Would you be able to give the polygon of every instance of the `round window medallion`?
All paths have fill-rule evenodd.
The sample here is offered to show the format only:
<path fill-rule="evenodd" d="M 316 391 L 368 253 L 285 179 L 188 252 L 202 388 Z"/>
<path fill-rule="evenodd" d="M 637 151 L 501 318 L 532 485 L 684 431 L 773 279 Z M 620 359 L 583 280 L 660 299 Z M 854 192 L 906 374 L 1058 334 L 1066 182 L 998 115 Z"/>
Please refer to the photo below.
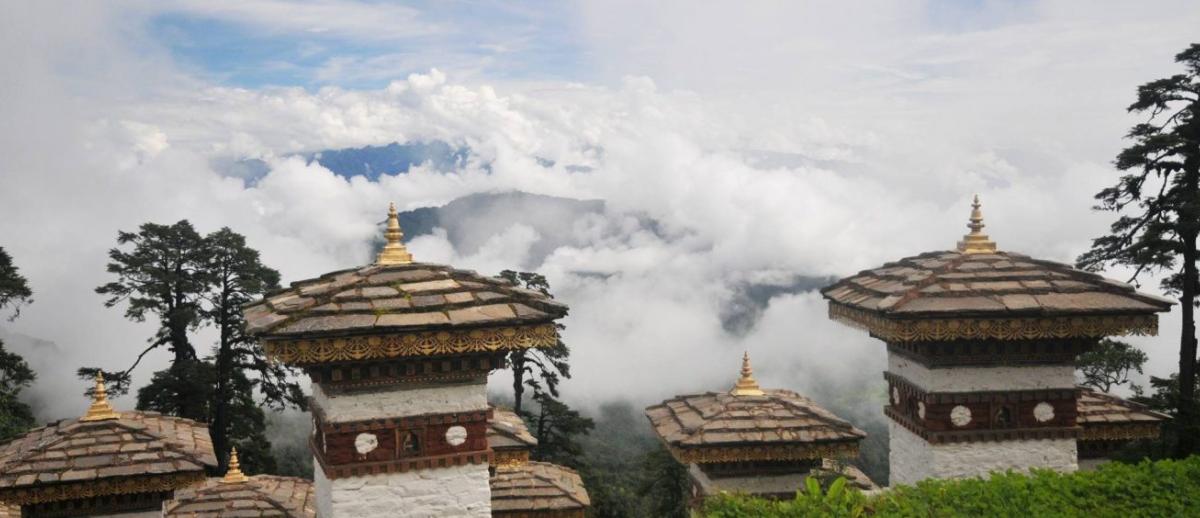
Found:
<path fill-rule="evenodd" d="M 971 422 L 972 417 L 970 409 L 962 405 L 958 405 L 951 410 L 950 417 L 952 424 L 957 427 L 961 427 L 965 426 Z"/>
<path fill-rule="evenodd" d="M 900 402 L 900 396 L 897 388 L 893 386 L 892 391 L 892 401 L 894 405 L 898 405 Z"/>
<path fill-rule="evenodd" d="M 378 448 L 378 439 L 374 434 L 368 433 L 361 433 L 356 436 L 354 444 L 357 452 L 361 455 L 365 455 Z"/>
<path fill-rule="evenodd" d="M 462 445 L 466 441 L 468 434 L 466 429 L 461 426 L 453 426 L 446 431 L 445 438 L 448 443 L 453 446 L 457 446 Z"/>
<path fill-rule="evenodd" d="M 1033 415 L 1038 422 L 1046 422 L 1052 420 L 1055 416 L 1054 410 L 1053 406 L 1046 402 L 1041 402 L 1035 406 L 1033 410 Z"/>
<path fill-rule="evenodd" d="M 918 408 L 917 406 L 918 415 L 920 419 L 924 419 L 925 418 L 926 408 L 923 402 L 918 402 Z"/>

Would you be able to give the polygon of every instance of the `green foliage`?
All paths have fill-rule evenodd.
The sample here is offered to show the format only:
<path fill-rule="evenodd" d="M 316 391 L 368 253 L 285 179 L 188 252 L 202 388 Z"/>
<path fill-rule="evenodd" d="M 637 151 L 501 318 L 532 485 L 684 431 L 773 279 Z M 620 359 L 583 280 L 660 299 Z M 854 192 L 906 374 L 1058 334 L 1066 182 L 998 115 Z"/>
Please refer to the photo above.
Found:
<path fill-rule="evenodd" d="M 1093 471 L 1064 474 L 1047 470 L 1036 470 L 1032 474 L 998 473 L 986 479 L 946 480 L 927 480 L 912 486 L 901 486 L 870 497 L 836 483 L 823 493 L 811 483 L 792 500 L 778 502 L 738 495 L 721 495 L 708 500 L 701 511 L 702 516 L 725 518 L 743 517 L 856 516 L 900 517 L 1005 517 L 1050 516 L 1106 517 L 1151 516 L 1190 516 L 1200 505 L 1200 456 L 1182 460 L 1145 461 L 1137 464 L 1108 463 Z"/>
<path fill-rule="evenodd" d="M 31 408 L 19 400 L 20 392 L 35 381 L 36 375 L 21 356 L 5 350 L 3 342 L 0 340 L 0 444 L 34 426 L 35 420 Z M 19 272 L 8 253 L 0 246 L 0 310 L 13 307 L 13 314 L 8 320 L 18 318 L 20 305 L 31 303 L 32 292 L 26 280 Z"/>
<path fill-rule="evenodd" d="M 554 398 L 559 397 L 558 385 L 562 379 L 570 379 L 569 358 L 570 350 L 560 338 L 553 347 L 514 350 L 507 354 L 507 362 L 513 375 L 514 412 L 522 414 L 524 392 L 527 387 L 532 390 L 535 398 L 545 393 Z M 545 295 L 552 297 L 547 279 L 542 275 L 532 272 L 518 272 L 511 270 L 505 270 L 500 273 L 500 277 L 515 285 L 522 285 L 527 289 L 538 291 Z M 556 324 L 560 332 L 565 327 L 561 324 Z"/>
<path fill-rule="evenodd" d="M 1098 201 L 1097 209 L 1121 214 L 1111 225 L 1109 234 L 1094 239 L 1091 249 L 1078 258 L 1079 267 L 1098 271 L 1110 265 L 1133 267 L 1132 283 L 1143 273 L 1163 274 L 1162 289 L 1179 296 L 1182 321 L 1179 355 L 1179 382 L 1183 388 L 1177 407 L 1177 421 L 1183 431 L 1179 436 L 1176 455 L 1185 456 L 1197 450 L 1200 420 L 1192 393 L 1196 383 L 1195 365 L 1197 350 L 1195 308 L 1200 281 L 1197 241 L 1200 236 L 1200 44 L 1193 44 L 1175 57 L 1186 72 L 1143 84 L 1138 89 L 1136 101 L 1127 108 L 1129 112 L 1147 114 L 1149 119 L 1134 126 L 1126 136 L 1133 144 L 1120 152 L 1114 165 L 1125 174 L 1112 186 L 1101 190 L 1095 197 Z"/>
<path fill-rule="evenodd" d="M 18 399 L 21 390 L 32 384 L 35 379 L 36 375 L 21 356 L 5 350 L 3 342 L 0 340 L 0 444 L 26 431 L 34 426 L 35 420 L 30 407 Z"/>
<path fill-rule="evenodd" d="M 11 256 L 0 246 L 0 311 L 10 307 L 14 310 L 9 320 L 15 319 L 18 315 L 21 306 L 32 302 L 32 292 L 28 285 L 27 280 L 19 273 L 18 268 L 14 265 Z"/>
<path fill-rule="evenodd" d="M 1142 374 L 1144 363 L 1148 360 L 1146 353 L 1126 342 L 1110 339 L 1102 339 L 1094 350 L 1081 354 L 1077 361 L 1077 368 L 1083 379 L 1082 384 L 1104 392 L 1110 392 L 1112 387 L 1121 385 L 1129 382 L 1129 376 L 1132 371 Z"/>
<path fill-rule="evenodd" d="M 644 512 L 640 515 L 667 518 L 686 518 L 688 514 L 688 498 L 691 493 L 691 483 L 686 467 L 675 460 L 666 448 L 660 444 L 642 457 L 639 467 L 637 494 L 641 499 Z"/>
<path fill-rule="evenodd" d="M 578 469 L 583 467 L 583 450 L 580 444 L 580 437 L 589 434 L 594 427 L 594 421 L 582 415 L 565 404 L 544 394 L 533 397 L 537 407 L 535 411 L 526 413 L 524 417 L 531 432 L 539 442 L 530 454 L 533 459 Z"/>
<path fill-rule="evenodd" d="M 236 446 L 247 472 L 274 472 L 276 464 L 265 434 L 265 414 L 254 396 L 259 393 L 263 405 L 278 409 L 290 406 L 304 409 L 305 397 L 290 368 L 268 361 L 252 338 L 245 334 L 241 306 L 279 287 L 280 273 L 262 264 L 259 253 L 247 245 L 244 237 L 226 227 L 201 237 L 187 220 L 170 225 L 143 224 L 137 233 L 119 232 L 118 247 L 109 251 L 108 271 L 118 278 L 95 290 L 107 296 L 106 307 L 126 303 L 126 317 L 138 321 L 155 316 L 161 325 L 149 345 L 125 371 L 103 371 L 114 395 L 127 391 L 131 372 L 148 352 L 165 345 L 175 354 L 170 368 L 156 373 L 150 384 L 138 390 L 138 409 L 151 410 L 208 423 L 220 464 L 217 473 L 225 471 L 230 447 Z M 199 358 L 188 334 L 203 325 L 212 325 L 219 336 L 210 356 Z M 91 378 L 100 368 L 80 368 L 81 377 Z"/>

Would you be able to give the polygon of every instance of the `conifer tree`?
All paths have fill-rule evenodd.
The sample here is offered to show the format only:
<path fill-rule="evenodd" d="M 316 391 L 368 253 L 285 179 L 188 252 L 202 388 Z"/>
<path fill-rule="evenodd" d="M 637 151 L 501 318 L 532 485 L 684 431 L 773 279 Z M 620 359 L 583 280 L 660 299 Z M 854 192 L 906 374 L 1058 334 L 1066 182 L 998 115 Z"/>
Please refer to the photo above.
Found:
<path fill-rule="evenodd" d="M 159 326 L 148 347 L 139 354 L 131 366 L 124 371 L 104 372 L 106 380 L 110 380 L 110 392 L 118 396 L 128 391 L 129 374 L 149 351 L 165 346 L 175 355 L 168 376 L 176 382 L 167 385 L 172 402 L 169 414 L 204 421 L 204 409 L 197 406 L 192 393 L 203 392 L 202 387 L 188 384 L 187 374 L 198 367 L 192 364 L 199 360 L 187 334 L 201 324 L 201 299 L 208 287 L 208 276 L 205 271 L 208 254 L 202 238 L 188 221 L 182 220 L 172 225 L 144 223 L 136 233 L 122 231 L 118 233 L 118 247 L 110 250 L 107 271 L 117 275 L 117 280 L 96 288 L 97 293 L 108 296 L 105 302 L 107 308 L 126 302 L 125 317 L 141 323 L 148 317 L 157 317 Z M 100 369 L 83 367 L 79 372 L 81 378 L 88 379 Z M 119 247 L 132 244 L 132 250 L 126 251 Z"/>
<path fill-rule="evenodd" d="M 173 225 L 143 224 L 137 234 L 120 232 L 119 245 L 134 244 L 133 251 L 111 250 L 109 271 L 117 274 L 119 279 L 96 290 L 111 297 L 105 302 L 108 307 L 127 301 L 126 317 L 141 321 L 148 315 L 158 315 L 161 326 L 150 344 L 125 371 L 104 374 L 118 383 L 117 393 L 126 392 L 129 375 L 147 353 L 165 344 L 176 354 L 169 368 L 155 373 L 150 383 L 138 390 L 138 409 L 155 411 L 208 423 L 215 450 L 220 452 L 217 473 L 225 471 L 231 446 L 238 448 L 244 472 L 272 472 L 275 465 L 265 433 L 265 413 L 254 395 L 261 394 L 264 405 L 276 408 L 288 406 L 304 407 L 304 394 L 286 367 L 268 362 L 252 339 L 245 334 L 241 306 L 279 286 L 279 273 L 261 263 L 259 253 L 246 245 L 245 238 L 225 227 L 202 238 L 185 219 Z M 210 356 L 199 357 L 187 334 L 203 325 L 212 325 L 219 336 Z M 98 368 L 80 368 L 80 376 L 94 375 Z"/>
<path fill-rule="evenodd" d="M 244 333 L 244 321 L 241 307 L 267 292 L 279 288 L 279 273 L 261 263 L 258 252 L 246 245 L 245 238 L 226 227 L 207 235 L 204 241 L 209 254 L 205 268 L 212 284 L 205 297 L 208 302 L 202 312 L 203 318 L 217 327 L 219 338 L 213 359 L 215 367 L 211 434 L 216 451 L 229 452 L 230 441 L 236 442 L 243 461 L 249 467 L 253 467 L 260 452 L 256 452 L 254 442 L 265 443 L 265 438 L 256 439 L 265 429 L 264 416 L 251 397 L 257 387 L 267 405 L 276 408 L 292 405 L 303 408 L 306 401 L 300 386 L 288 377 L 289 371 L 283 366 L 268 361 L 252 339 Z M 253 370 L 258 375 L 253 382 L 245 377 L 245 370 Z M 226 469 L 227 457 L 222 455 L 218 472 Z M 244 428 L 243 433 L 233 433 L 237 427 Z M 268 450 L 263 462 L 270 458 L 268 442 Z"/>
<path fill-rule="evenodd" d="M 521 416 L 523 405 L 523 398 L 526 387 L 533 390 L 535 399 L 544 393 L 548 393 L 551 398 L 559 397 L 558 386 L 561 378 L 570 379 L 571 375 L 568 360 L 571 351 L 560 338 L 553 347 L 510 351 L 507 358 L 513 377 L 514 412 Z M 503 270 L 499 276 L 514 284 L 522 285 L 527 289 L 538 291 L 550 297 L 549 283 L 544 276 L 531 272 L 517 272 L 510 270 Z M 563 330 L 563 324 L 554 323 L 559 330 Z"/>
<path fill-rule="evenodd" d="M 0 444 L 24 432 L 35 425 L 35 420 L 31 408 L 19 400 L 20 392 L 35 381 L 36 375 L 21 356 L 6 350 L 2 341 L 0 341 Z M 14 310 L 9 320 L 15 319 L 19 314 L 19 307 L 32 302 L 32 292 L 26 280 L 19 272 L 8 253 L 0 246 L 0 313 L 10 309 Z"/>
<path fill-rule="evenodd" d="M 1110 234 L 1095 239 L 1091 249 L 1077 260 L 1081 267 L 1094 270 L 1113 264 L 1134 267 L 1134 283 L 1140 274 L 1159 272 L 1168 274 L 1162 285 L 1165 290 L 1178 296 L 1183 323 L 1180 339 L 1178 380 L 1181 389 L 1175 418 L 1182 431 L 1176 454 L 1182 456 L 1196 451 L 1198 434 L 1195 392 L 1197 350 L 1195 312 L 1200 276 L 1197 271 L 1197 239 L 1200 232 L 1200 44 L 1193 44 L 1174 58 L 1185 68 L 1184 73 L 1146 83 L 1138 88 L 1136 101 L 1128 107 L 1128 111 L 1148 115 L 1148 120 L 1133 127 L 1127 135 L 1133 144 L 1119 153 L 1115 162 L 1116 168 L 1127 173 L 1114 185 L 1099 192 L 1097 209 L 1122 213 L 1112 225 Z"/>
<path fill-rule="evenodd" d="M 1133 372 L 1142 373 L 1144 364 L 1148 359 L 1146 353 L 1123 341 L 1108 339 L 1102 339 L 1096 349 L 1080 355 L 1077 362 L 1077 369 L 1083 378 L 1081 384 L 1103 392 L 1110 392 L 1112 388 L 1130 382 L 1129 376 Z"/>

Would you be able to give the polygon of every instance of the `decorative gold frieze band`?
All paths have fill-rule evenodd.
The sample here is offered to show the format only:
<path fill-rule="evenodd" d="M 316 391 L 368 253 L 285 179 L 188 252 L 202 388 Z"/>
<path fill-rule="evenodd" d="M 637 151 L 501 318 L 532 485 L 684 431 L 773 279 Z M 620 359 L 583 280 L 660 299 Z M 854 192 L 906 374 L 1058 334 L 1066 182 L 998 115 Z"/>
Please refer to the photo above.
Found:
<path fill-rule="evenodd" d="M 66 500 L 78 500 L 113 495 L 164 492 L 172 491 L 201 483 L 205 478 L 204 471 L 193 471 L 180 473 L 87 480 L 76 483 L 64 483 L 39 486 L 0 489 L 0 500 L 11 505 L 27 505 Z"/>
<path fill-rule="evenodd" d="M 1153 439 L 1160 437 L 1161 429 L 1159 423 L 1149 424 L 1101 424 L 1085 423 L 1079 440 L 1092 441 L 1119 441 L 1139 439 Z"/>
<path fill-rule="evenodd" d="M 285 364 L 299 366 L 326 363 L 409 357 L 454 355 L 458 354 L 523 349 L 554 346 L 558 341 L 557 329 L 553 323 L 539 325 L 381 335 L 310 339 L 269 340 L 262 345 L 268 357 Z"/>
<path fill-rule="evenodd" d="M 1158 330 L 1158 319 L 1156 314 L 1132 315 L 1108 315 L 1057 317 L 981 318 L 941 318 L 904 320 L 886 318 L 875 313 L 831 302 L 829 306 L 829 317 L 834 320 L 866 330 L 883 340 L 901 342 L 963 340 L 1017 340 L 1081 338 L 1098 338 L 1117 335 L 1156 335 Z"/>
<path fill-rule="evenodd" d="M 493 454 L 492 467 L 510 467 L 528 464 L 530 457 L 530 451 L 523 449 L 494 449 Z"/>
<path fill-rule="evenodd" d="M 858 456 L 858 442 L 836 442 L 832 443 L 773 445 L 766 446 L 757 445 L 721 447 L 681 448 L 670 444 L 669 449 L 674 457 L 681 463 L 719 463 L 757 461 L 784 461 Z"/>

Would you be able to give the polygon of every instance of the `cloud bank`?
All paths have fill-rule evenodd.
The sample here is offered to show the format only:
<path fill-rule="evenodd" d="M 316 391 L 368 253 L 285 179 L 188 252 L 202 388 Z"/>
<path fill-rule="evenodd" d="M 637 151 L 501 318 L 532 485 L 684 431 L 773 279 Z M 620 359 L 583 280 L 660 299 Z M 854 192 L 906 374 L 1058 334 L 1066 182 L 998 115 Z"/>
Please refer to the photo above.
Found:
<path fill-rule="evenodd" d="M 750 350 L 762 383 L 822 395 L 831 387 L 880 384 L 883 345 L 827 320 L 823 302 L 812 292 L 777 291 L 752 326 L 733 332 L 721 317 L 746 284 L 785 285 L 793 278 L 840 276 L 921 251 L 950 248 L 964 231 L 970 194 L 981 193 L 990 233 L 1002 248 L 1069 262 L 1105 229 L 1110 216 L 1089 212 L 1092 194 L 1115 179 L 1109 163 L 1131 118 L 1122 113 L 1137 84 L 1172 72 L 1170 56 L 1189 41 L 1200 15 L 1181 6 L 1126 11 L 1033 2 L 1012 9 L 988 8 L 947 18 L 929 15 L 940 5 L 859 11 L 816 5 L 785 13 L 755 8 L 736 13 L 691 3 L 645 7 L 632 25 L 609 4 L 582 5 L 573 13 L 588 77 L 554 80 L 448 76 L 437 69 L 399 74 L 383 88 L 230 87 L 195 73 L 143 30 L 154 8 L 73 4 L 67 17 L 49 16 L 69 6 L 6 6 L 0 22 L 0 52 L 16 71 L 0 83 L 0 239 L 30 280 L 38 301 L 6 329 L 55 343 L 61 357 L 41 375 L 58 380 L 83 363 L 119 369 L 142 348 L 154 326 L 127 322 L 91 290 L 108 279 L 103 266 L 117 233 L 147 221 L 191 220 L 202 232 L 232 226 L 289 282 L 366 262 L 389 200 L 406 210 L 441 205 L 474 193 L 517 192 L 603 202 L 604 209 L 547 228 L 523 222 L 519 211 L 489 213 L 489 234 L 460 239 L 444 230 L 414 238 L 409 248 L 420 261 L 445 262 L 490 273 L 520 265 L 547 274 L 557 296 L 572 307 L 564 337 L 574 351 L 567 399 L 587 405 L 622 396 L 647 404 L 680 392 L 722 389 L 734 379 L 742 350 Z M 404 174 L 346 178 L 300 156 L 321 150 L 435 140 L 472 150 L 459 168 L 416 166 Z M 1170 316 L 1160 338 L 1144 339 L 1155 375 L 1171 372 L 1176 317 Z M 203 4 L 207 17 L 291 16 L 274 1 L 251 4 Z M 270 31 L 309 31 L 327 1 L 271 25 Z M 262 160 L 266 173 L 253 183 L 218 166 L 243 159 Z M 43 418 L 68 416 L 83 410 L 83 398 L 61 397 L 41 409 Z M 148 359 L 135 383 L 168 361 L 166 352 Z M 337 27 L 351 38 L 363 16 L 354 16 Z M 414 17 L 406 8 L 382 13 L 408 24 Z"/>

